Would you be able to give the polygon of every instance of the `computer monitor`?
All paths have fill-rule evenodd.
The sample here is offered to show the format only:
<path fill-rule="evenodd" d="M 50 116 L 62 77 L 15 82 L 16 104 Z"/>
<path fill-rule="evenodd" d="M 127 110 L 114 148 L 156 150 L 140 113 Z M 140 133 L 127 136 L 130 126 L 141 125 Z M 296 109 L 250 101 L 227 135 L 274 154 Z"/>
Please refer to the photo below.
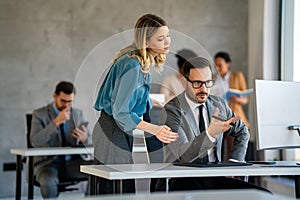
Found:
<path fill-rule="evenodd" d="M 255 104 L 256 108 L 257 146 L 257 150 L 270 149 L 275 149 L 298 148 L 300 147 L 300 129 L 299 131 L 300 123 L 300 82 L 273 81 L 267 80 L 255 80 Z M 288 130 L 291 129 L 295 130 Z"/>

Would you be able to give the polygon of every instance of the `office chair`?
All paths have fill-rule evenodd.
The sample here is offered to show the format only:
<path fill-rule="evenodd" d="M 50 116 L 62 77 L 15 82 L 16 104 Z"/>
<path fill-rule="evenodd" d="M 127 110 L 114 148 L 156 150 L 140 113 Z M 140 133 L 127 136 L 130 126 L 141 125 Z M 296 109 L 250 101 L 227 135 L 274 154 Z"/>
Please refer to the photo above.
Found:
<path fill-rule="evenodd" d="M 74 177 L 76 178 L 60 178 L 60 181 L 58 185 L 58 192 L 62 192 L 69 191 L 78 190 L 78 188 L 76 188 L 68 187 L 74 185 L 82 181 L 86 181 L 89 179 L 87 178 L 78 178 Z M 26 116 L 26 128 L 27 128 L 26 132 L 26 136 L 27 148 L 33 148 L 33 147 L 30 141 L 31 124 L 32 118 L 32 114 L 27 113 Z M 40 184 L 35 180 L 35 177 L 31 177 L 33 178 L 33 185 L 38 186 L 39 188 Z M 33 197 L 33 187 L 31 190 Z"/>

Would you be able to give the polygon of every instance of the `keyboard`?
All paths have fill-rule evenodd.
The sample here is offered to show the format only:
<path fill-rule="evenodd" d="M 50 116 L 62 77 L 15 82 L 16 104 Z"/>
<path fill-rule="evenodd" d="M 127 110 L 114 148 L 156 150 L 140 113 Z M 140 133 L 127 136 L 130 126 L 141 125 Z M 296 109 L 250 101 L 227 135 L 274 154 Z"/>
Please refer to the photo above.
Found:
<path fill-rule="evenodd" d="M 217 162 L 201 163 L 184 163 L 176 161 L 177 162 L 173 162 L 173 165 L 177 166 L 181 166 L 196 167 L 224 167 L 241 166 L 251 166 L 252 164 L 253 163 L 241 162 Z"/>

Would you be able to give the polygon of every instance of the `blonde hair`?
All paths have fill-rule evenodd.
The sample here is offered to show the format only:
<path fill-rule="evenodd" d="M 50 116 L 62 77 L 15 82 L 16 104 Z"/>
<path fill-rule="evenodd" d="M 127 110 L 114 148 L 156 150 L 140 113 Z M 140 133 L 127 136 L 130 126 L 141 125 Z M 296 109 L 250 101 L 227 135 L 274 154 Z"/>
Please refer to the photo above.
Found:
<path fill-rule="evenodd" d="M 134 43 L 120 50 L 120 51 L 114 59 L 114 62 L 124 54 L 128 53 L 131 58 L 136 58 L 139 62 L 141 66 L 141 70 L 145 73 L 149 73 L 151 67 L 155 62 L 155 67 L 158 71 L 162 71 L 162 66 L 166 59 L 166 54 L 158 54 L 155 58 L 150 54 L 150 50 L 146 46 L 146 42 L 156 33 L 157 29 L 163 26 L 167 26 L 166 21 L 159 17 L 155 15 L 151 14 L 146 14 L 139 18 L 135 24 L 134 37 Z"/>

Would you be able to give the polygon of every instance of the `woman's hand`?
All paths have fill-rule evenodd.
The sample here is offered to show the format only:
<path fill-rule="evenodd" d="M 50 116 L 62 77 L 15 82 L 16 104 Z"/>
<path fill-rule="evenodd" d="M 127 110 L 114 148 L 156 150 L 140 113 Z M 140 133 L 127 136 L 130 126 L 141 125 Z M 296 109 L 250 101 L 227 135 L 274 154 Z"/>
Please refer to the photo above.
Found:
<path fill-rule="evenodd" d="M 155 135 L 160 141 L 164 143 L 168 143 L 175 142 L 179 136 L 178 137 L 178 133 L 172 132 L 172 131 L 168 126 L 164 125 L 162 126 L 158 126 L 159 130 L 158 131 Z"/>
<path fill-rule="evenodd" d="M 159 140 L 164 143 L 168 143 L 175 142 L 179 136 L 178 137 L 178 133 L 172 132 L 171 128 L 165 125 L 161 126 L 156 125 L 149 123 L 145 121 L 141 121 L 136 127 L 138 129 L 152 134 L 156 136 L 158 140 Z"/>

